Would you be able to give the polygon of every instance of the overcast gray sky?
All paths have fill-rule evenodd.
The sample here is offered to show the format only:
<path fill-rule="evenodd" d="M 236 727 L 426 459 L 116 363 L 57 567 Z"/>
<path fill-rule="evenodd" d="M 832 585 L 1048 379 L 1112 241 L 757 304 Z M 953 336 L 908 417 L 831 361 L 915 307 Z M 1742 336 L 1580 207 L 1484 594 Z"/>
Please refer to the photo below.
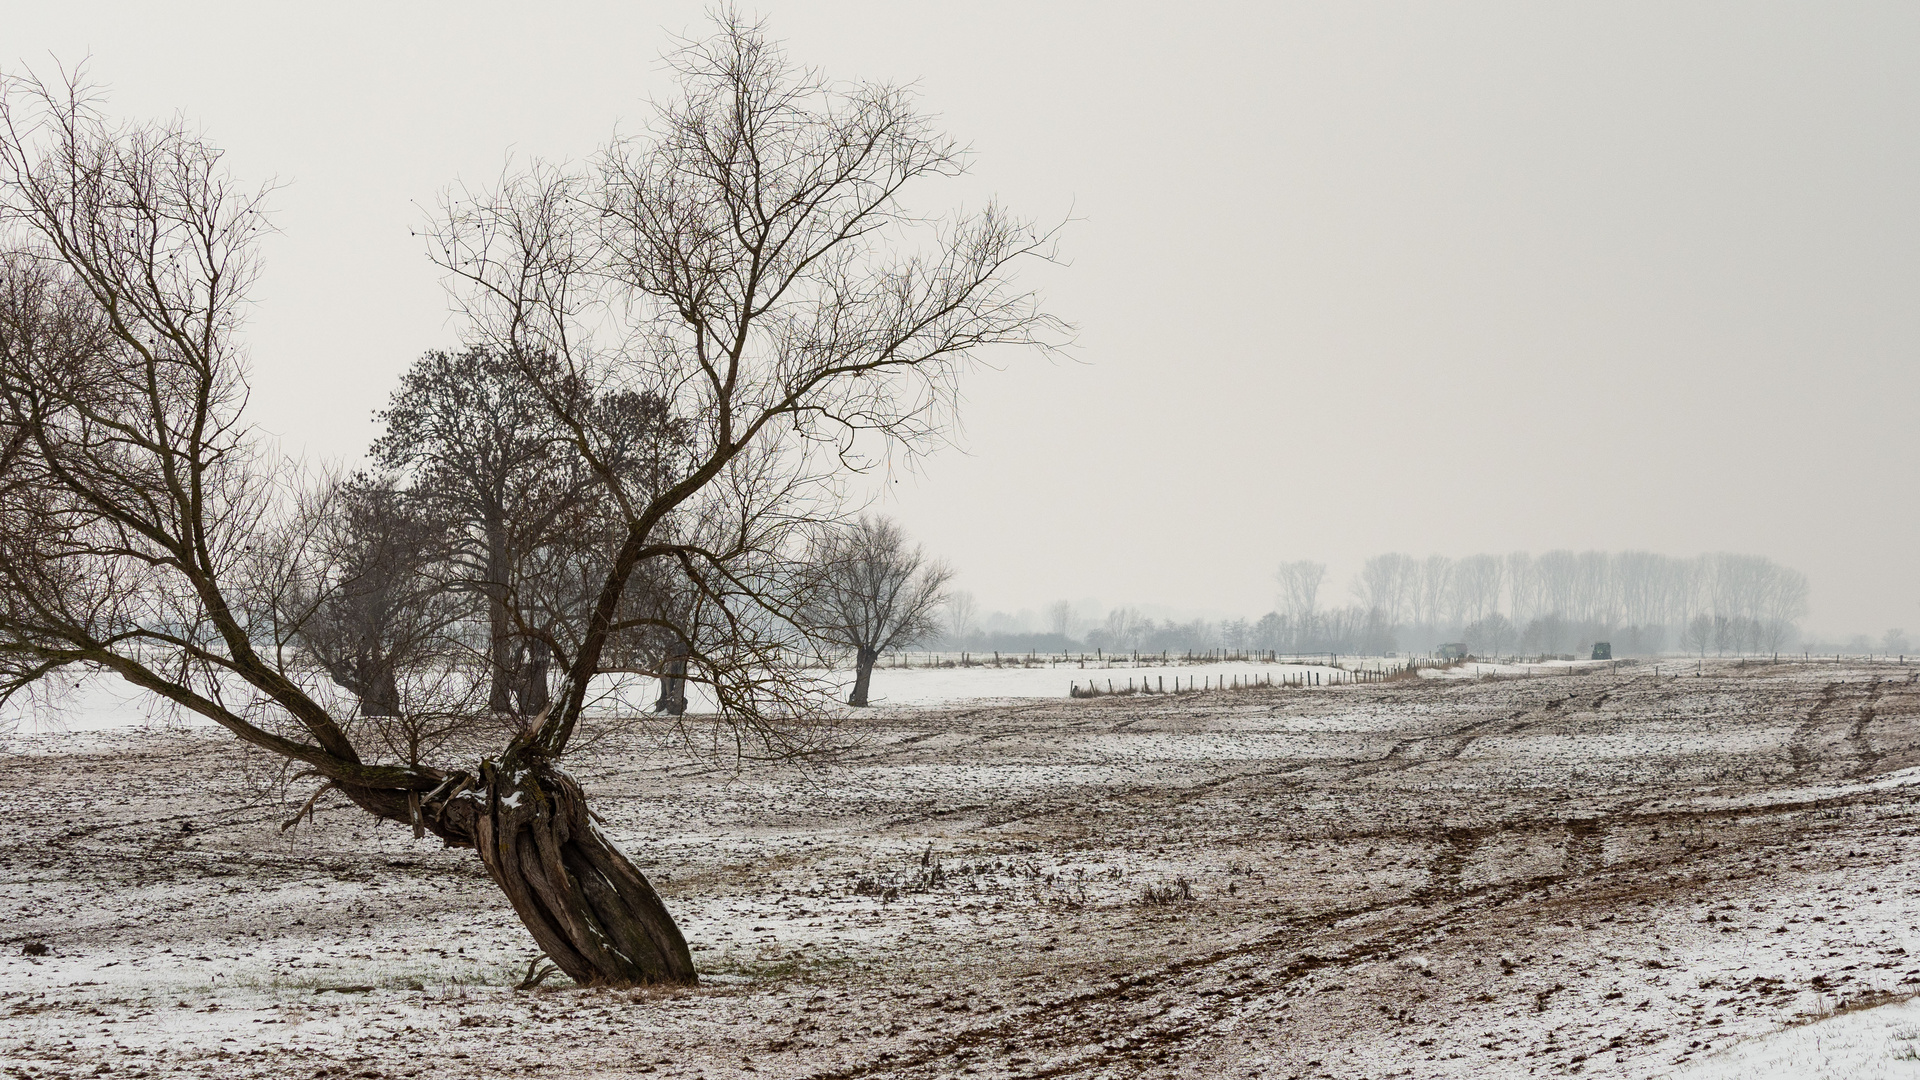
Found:
<path fill-rule="evenodd" d="M 890 483 L 880 505 L 952 562 L 988 609 L 1083 597 L 1253 615 L 1271 606 L 1273 565 L 1305 556 L 1330 562 L 1336 600 L 1365 555 L 1586 548 L 1764 553 L 1811 575 L 1816 631 L 1920 630 L 1920 502 L 1912 491 L 1920 456 L 1920 4 L 920 4 L 767 0 L 756 7 L 797 57 L 840 77 L 918 81 L 926 106 L 980 154 L 975 180 L 941 199 L 995 192 L 1031 216 L 1075 219 L 1064 239 L 1071 265 L 1036 279 L 1080 333 L 1071 363 L 1011 355 L 970 381 L 963 452 L 946 452 Z M 252 332 L 256 420 L 309 457 L 357 455 L 397 372 L 422 350 L 455 341 L 443 294 L 412 230 L 448 182 L 496 176 L 508 153 L 582 157 L 666 86 L 658 61 L 669 32 L 701 28 L 701 3 L 311 5 L 0 2 L 0 63 L 43 70 L 84 57 L 122 116 L 189 115 L 229 152 L 239 174 L 284 182 Z"/>

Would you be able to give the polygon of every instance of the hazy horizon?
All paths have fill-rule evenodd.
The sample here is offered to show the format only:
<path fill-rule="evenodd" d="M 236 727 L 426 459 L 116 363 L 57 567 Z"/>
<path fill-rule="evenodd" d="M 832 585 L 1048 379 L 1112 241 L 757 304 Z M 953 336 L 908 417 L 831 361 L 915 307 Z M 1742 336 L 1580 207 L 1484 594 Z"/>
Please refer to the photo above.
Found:
<path fill-rule="evenodd" d="M 909 81 L 949 132 L 977 150 L 976 174 L 933 195 L 928 211 L 997 194 L 1027 216 L 1062 221 L 1064 265 L 1030 277 L 1079 335 L 1062 360 L 1000 353 L 970 379 L 960 447 L 875 479 L 875 506 L 956 567 L 985 610 L 1078 597 L 1182 611 L 1257 614 L 1272 603 L 1277 563 L 1324 560 L 1337 597 L 1367 555 L 1603 549 L 1762 554 L 1810 576 L 1813 635 L 1920 631 L 1919 507 L 1898 484 L 1919 463 L 1920 339 L 1920 140 L 1920 9 L 1900 5 L 1240 6 L 1199 10 L 773 2 L 754 6 L 796 58 L 840 78 Z M 118 117 L 186 116 L 227 152 L 236 175 L 282 183 L 250 330 L 255 422 L 309 459 L 352 458 L 377 434 L 371 418 L 410 361 L 459 337 L 416 230 L 448 184 L 488 182 L 512 154 L 583 158 L 614 130 L 643 125 L 670 33 L 701 28 L 703 4 L 571 5 L 529 21 L 505 6 L 402 10 L 363 4 L 289 13 L 244 6 L 8 5 L 3 66 L 49 73 L 83 59 Z"/>

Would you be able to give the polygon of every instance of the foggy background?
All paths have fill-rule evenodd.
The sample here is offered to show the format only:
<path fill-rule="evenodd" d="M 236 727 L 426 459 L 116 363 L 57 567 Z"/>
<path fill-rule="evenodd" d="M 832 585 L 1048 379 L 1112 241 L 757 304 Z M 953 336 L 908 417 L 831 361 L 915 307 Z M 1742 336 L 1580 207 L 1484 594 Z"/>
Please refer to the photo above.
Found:
<path fill-rule="evenodd" d="M 1920 8 L 1891 4 L 1374 5 L 1163 6 L 765 2 L 754 6 L 798 58 L 842 77 L 916 81 L 929 109 L 979 152 L 976 174 L 943 194 L 975 205 L 991 193 L 1041 220 L 1074 219 L 1063 236 L 1069 266 L 1029 278 L 1080 331 L 1070 360 L 1003 354 L 969 383 L 961 447 L 875 480 L 877 506 L 955 566 L 984 613 L 1053 604 L 1251 619 L 1278 606 L 1274 567 L 1290 559 L 1328 563 L 1324 601 L 1344 606 L 1368 556 L 1565 550 L 1752 553 L 1807 574 L 1815 638 L 1920 628 L 1920 567 L 1915 564 L 1920 252 Z M 667 85 L 657 62 L 670 32 L 701 29 L 702 4 L 332 6 L 286 15 L 255 5 L 34 5 L 0 2 L 0 63 L 40 70 L 85 56 L 118 116 L 188 115 L 225 149 L 239 176 L 282 181 L 252 330 L 254 420 L 310 459 L 360 455 L 401 368 L 456 335 L 415 227 L 450 181 L 488 182 L 512 154 L 583 157 Z"/>

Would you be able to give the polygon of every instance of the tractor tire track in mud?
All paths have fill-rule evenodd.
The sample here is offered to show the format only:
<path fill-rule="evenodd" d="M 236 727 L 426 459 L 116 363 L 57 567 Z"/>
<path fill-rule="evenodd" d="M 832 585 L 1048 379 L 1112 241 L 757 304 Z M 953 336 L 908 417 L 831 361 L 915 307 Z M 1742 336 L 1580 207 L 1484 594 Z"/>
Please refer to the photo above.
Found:
<path fill-rule="evenodd" d="M 1670 679 L 1627 668 L 1577 677 L 1454 679 L 1207 695 L 1059 700 L 860 714 L 845 756 L 819 764 L 724 767 L 621 728 L 577 762 L 609 825 L 644 860 L 696 943 L 706 986 L 678 993 L 571 988 L 516 994 L 529 948 L 473 859 L 419 848 L 402 829 L 363 834 L 346 808 L 329 805 L 295 837 L 274 829 L 285 812 L 247 787 L 251 765 L 210 738 L 130 738 L 106 748 L 25 746 L 0 774 L 22 818 L 0 842 L 7 937 L 51 944 L 32 978 L 66 985 L 0 1024 L 0 1057 L 42 1054 L 41 1076 L 92 1076 L 114 1051 L 86 1049 L 108 1030 L 173 1046 L 170 1074 L 277 1080 L 328 1072 L 532 1075 L 662 1075 L 927 1078 L 974 1072 L 988 1077 L 1387 1076 L 1659 1075 L 1699 1053 L 1791 1023 L 1807 1003 L 1920 988 L 1920 965 L 1900 951 L 1920 913 L 1920 786 L 1888 778 L 1920 764 L 1920 682 L 1912 668 L 1722 663 Z M 947 860 L 944 880 L 881 897 L 855 883 L 926 852 Z M 168 990 L 122 1002 L 132 984 L 94 981 L 106 963 L 139 962 L 136 982 Z M 273 1050 L 263 1023 L 312 1015 L 302 1045 Z M 181 1025 L 174 987 L 191 984 L 221 1011 Z M 322 985 L 371 986 L 368 996 L 313 996 Z M 182 792 L 185 767 L 218 780 Z M 270 1048 L 242 1063 L 233 1043 Z"/>
<path fill-rule="evenodd" d="M 1876 717 L 1876 707 L 1881 697 L 1884 686 L 1882 679 L 1876 676 L 1870 681 L 1864 700 L 1857 709 L 1855 720 L 1848 733 L 1848 742 L 1859 762 L 1851 775 L 1855 777 L 1863 777 L 1872 773 L 1881 756 L 1873 747 L 1868 729 Z"/>
<path fill-rule="evenodd" d="M 1546 720 L 1565 716 L 1574 709 L 1591 712 L 1615 698 L 1621 687 L 1564 694 L 1549 686 L 1550 696 L 1523 709 L 1474 720 L 1438 733 L 1408 736 L 1377 757 L 1290 761 L 1270 768 L 1236 771 L 1183 784 L 1131 784 L 1102 790 L 1102 801 L 1138 807 L 1146 803 L 1170 809 L 1198 802 L 1233 787 L 1256 786 L 1258 795 L 1269 801 L 1331 782 L 1348 783 L 1388 773 L 1443 766 L 1459 759 L 1481 738 L 1517 735 Z M 1656 824 L 1797 812 L 1848 804 L 1848 798 L 1786 804 L 1708 809 L 1644 811 L 1619 807 L 1598 817 L 1517 819 L 1489 826 L 1419 830 L 1332 828 L 1327 835 L 1345 842 L 1400 839 L 1417 834 L 1429 836 L 1439 850 L 1431 871 L 1436 880 L 1458 883 L 1474 850 L 1494 834 L 1557 835 L 1569 873 L 1604 864 L 1606 820 Z M 1086 812 L 1085 801 L 1074 797 L 1010 811 L 987 804 L 967 804 L 889 818 L 881 824 L 888 828 L 979 812 L 987 829 Z M 1799 730 L 1817 729 L 1846 684 L 1831 681 Z M 1636 679 L 1632 687 L 1658 692 L 1662 681 Z M 1391 691 L 1384 695 L 1372 693 L 1383 704 L 1401 704 Z M 961 715 L 967 719 L 985 712 L 978 710 Z"/>
<path fill-rule="evenodd" d="M 1346 906 L 1286 919 L 1258 939 L 1117 978 L 1114 984 L 1045 1004 L 945 1038 L 932 1045 L 813 1075 L 819 1080 L 946 1075 L 979 1061 L 979 1054 L 1015 1055 L 1013 1076 L 1040 1077 L 1177 1070 L 1183 1044 L 1211 1034 L 1243 1009 L 1295 994 L 1294 984 L 1311 972 L 1376 961 L 1432 938 L 1435 932 L 1551 891 L 1584 890 L 1572 903 L 1592 906 L 1676 890 L 1674 870 L 1701 881 L 1733 882 L 1761 872 L 1737 866 L 1757 849 L 1791 848 L 1808 834 L 1841 827 L 1828 820 L 1848 810 L 1904 806 L 1912 789 L 1846 791 L 1802 796 L 1756 788 L 1724 794 L 1712 805 L 1674 805 L 1658 793 L 1573 817 L 1525 815 L 1482 825 L 1426 828 L 1336 829 L 1331 835 L 1348 844 L 1423 838 L 1435 848 L 1423 887 L 1378 903 Z M 1434 734 L 1402 738 L 1382 757 L 1324 763 L 1338 782 L 1457 760 L 1477 738 L 1517 731 L 1573 706 L 1592 712 L 1617 695 L 1605 690 L 1581 704 L 1566 696 Z M 1560 849 L 1557 871 L 1516 879 L 1468 883 L 1468 872 L 1480 852 L 1496 845 Z M 1856 713 L 1847 747 L 1854 776 L 1865 776 L 1880 757 L 1866 742 L 1881 684 L 1876 679 Z M 1833 681 L 1795 732 L 1792 744 L 1813 763 L 1807 733 L 1822 728 L 1846 685 Z M 1205 789 L 1269 777 L 1271 771 L 1219 778 Z M 1622 851 L 1609 860 L 1610 836 L 1621 834 Z M 1183 800 L 1199 795 L 1196 785 L 1178 791 Z"/>
<path fill-rule="evenodd" d="M 1495 726 L 1511 723 L 1528 714 L 1519 712 L 1510 715 L 1474 722 L 1440 735 L 1414 736 L 1398 741 L 1382 758 L 1354 763 L 1351 775 L 1358 776 L 1385 770 L 1406 770 L 1430 763 L 1457 760 L 1472 743 Z M 1437 751 L 1431 754 L 1422 752 L 1430 748 Z"/>
<path fill-rule="evenodd" d="M 1824 715 L 1834 704 L 1844 682 L 1834 681 L 1826 684 L 1821 691 L 1819 699 L 1793 734 L 1788 750 L 1793 769 L 1796 774 L 1804 771 L 1815 763 L 1815 757 L 1810 744 L 1815 733 L 1820 729 Z"/>
<path fill-rule="evenodd" d="M 1524 709 L 1506 715 L 1473 722 L 1443 734 L 1411 737 L 1396 743 L 1383 758 L 1373 761 L 1357 763 L 1358 775 L 1385 769 L 1401 770 L 1458 760 L 1477 740 L 1489 736 L 1507 736 L 1522 733 L 1543 718 L 1540 714 L 1557 714 L 1584 695 L 1577 693 L 1552 698 L 1534 708 Z M 1611 690 L 1598 692 L 1584 707 L 1594 712 L 1614 695 Z M 1435 747 L 1439 752 L 1414 754 L 1415 749 Z"/>
<path fill-rule="evenodd" d="M 1850 767 L 1841 770 L 1842 775 L 1856 778 L 1871 775 L 1884 755 L 1874 745 L 1870 728 L 1879 713 L 1879 703 L 1889 684 L 1884 677 L 1875 674 L 1863 684 L 1859 699 L 1843 729 L 1836 731 L 1829 730 L 1838 726 L 1833 716 L 1852 684 L 1842 681 L 1831 681 L 1824 686 L 1819 698 L 1795 731 L 1788 747 L 1788 756 L 1796 775 L 1815 767 L 1820 758 L 1813 743 L 1824 734 L 1839 737 L 1852 761 Z M 1908 676 L 1908 685 L 1920 671 Z"/>
<path fill-rule="evenodd" d="M 1383 959 L 1432 938 L 1436 931 L 1488 916 L 1489 911 L 1549 892 L 1590 883 L 1599 887 L 1568 902 L 1592 908 L 1645 895 L 1650 877 L 1687 862 L 1697 878 L 1720 876 L 1719 867 L 1700 865 L 1697 851 L 1675 850 L 1608 864 L 1601 855 L 1606 833 L 1613 825 L 1682 822 L 1695 815 L 1726 817 L 1813 811 L 1902 800 L 1905 794 L 1880 791 L 1759 807 L 1648 812 L 1637 810 L 1565 823 L 1566 853 L 1562 872 L 1463 888 L 1460 871 L 1492 834 L 1550 827 L 1545 821 L 1446 831 L 1430 884 L 1401 897 L 1374 904 L 1348 906 L 1286 919 L 1258 939 L 1116 978 L 1111 985 L 1052 1002 L 952 1035 L 908 1055 L 892 1054 L 851 1067 L 809 1074 L 808 1080 L 849 1080 L 881 1076 L 950 1075 L 982 1048 L 1035 1056 L 1065 1049 L 1067 1059 L 1045 1064 L 1031 1063 L 1016 1075 L 1034 1078 L 1079 1075 L 1094 1069 L 1128 1068 L 1141 1073 L 1165 1067 L 1181 1043 L 1208 1034 L 1237 1011 L 1260 1000 L 1290 996 L 1291 986 L 1310 973 Z M 1231 964 L 1241 967 L 1239 975 L 1202 988 L 1209 973 Z M 1389 917 L 1363 927 L 1342 927 L 1372 916 Z M 1775 837 L 1774 844 L 1791 846 L 1798 834 Z M 1332 949 L 1329 937 L 1348 939 Z M 1256 973 L 1261 964 L 1279 964 Z M 1610 888 L 1600 878 L 1616 879 Z"/>
<path fill-rule="evenodd" d="M 1513 734 L 1530 726 L 1529 713 L 1522 711 L 1506 716 L 1474 721 L 1444 733 L 1401 739 L 1381 757 L 1327 761 L 1316 759 L 1290 761 L 1277 767 L 1232 772 L 1173 787 L 1143 784 L 1107 790 L 1105 797 L 1116 802 L 1156 797 L 1170 806 L 1199 801 L 1231 786 L 1296 775 L 1318 767 L 1340 767 L 1351 779 L 1389 770 L 1404 770 L 1458 759 L 1471 744 L 1488 733 L 1486 729 L 1504 724 L 1496 734 Z M 1079 801 L 1064 801 L 1056 805 L 1037 806 L 1020 813 L 990 812 L 988 825 L 997 826 L 1032 821 L 1057 814 L 1079 812 L 1085 808 Z M 882 823 L 887 827 L 951 816 L 969 810 L 988 810 L 987 805 L 973 805 L 898 817 Z M 1437 755 L 1411 754 L 1411 749 L 1432 744 L 1441 748 Z M 1121 728 L 1140 722 L 1136 718 L 1115 726 Z"/>
<path fill-rule="evenodd" d="M 1443 845 L 1429 868 L 1430 883 L 1428 889 L 1436 893 L 1452 893 L 1462 890 L 1465 872 L 1481 842 L 1481 832 L 1470 828 L 1456 828 L 1445 831 Z"/>
<path fill-rule="evenodd" d="M 1435 915 L 1418 907 L 1418 896 L 1379 904 L 1347 907 L 1289 919 L 1259 939 L 1115 979 L 1113 985 L 1059 1000 L 987 1025 L 968 1029 L 910 1057 L 893 1055 L 849 1068 L 811 1074 L 809 1080 L 842 1080 L 907 1071 L 955 1058 L 971 1048 L 991 1044 L 1045 1043 L 1049 1037 L 1088 1041 L 1087 1029 L 1095 1020 L 1088 1007 L 1112 1002 L 1145 1001 L 1176 983 L 1228 962 L 1282 951 L 1306 943 L 1308 935 L 1327 933 L 1347 921 L 1404 909 L 1421 913 L 1408 924 L 1377 933 L 1348 950 L 1328 955 L 1304 953 L 1284 966 L 1274 981 L 1261 981 L 1259 991 L 1279 991 L 1303 975 L 1320 968 L 1358 961 L 1390 949 L 1397 941 L 1413 939 L 1456 916 L 1463 908 L 1478 907 L 1562 881 L 1562 875 L 1536 881 L 1484 887 L 1448 901 L 1445 910 Z M 1047 1076 L 1083 1068 L 1097 1062 L 1082 1059 L 1069 1063 L 1063 1068 L 1034 1070 L 1026 1075 Z M 1132 1028 L 1139 1018 L 1127 1018 Z M 1048 1025 L 1061 1034 L 1052 1036 Z"/>

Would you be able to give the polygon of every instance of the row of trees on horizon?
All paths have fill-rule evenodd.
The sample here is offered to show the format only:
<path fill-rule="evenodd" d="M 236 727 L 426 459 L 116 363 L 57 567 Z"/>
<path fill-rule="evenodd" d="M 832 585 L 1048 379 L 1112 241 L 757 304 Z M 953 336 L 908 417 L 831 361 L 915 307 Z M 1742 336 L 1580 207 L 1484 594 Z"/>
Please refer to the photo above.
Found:
<path fill-rule="evenodd" d="M 948 602 L 943 646 L 950 648 L 1057 651 L 1182 652 L 1212 649 L 1365 654 L 1430 651 L 1445 642 L 1462 642 L 1477 654 L 1566 654 L 1608 640 L 1618 655 L 1734 654 L 1784 651 L 1798 643 L 1810 593 L 1806 575 L 1762 556 L 1724 553 L 1677 557 L 1654 553 L 1556 550 L 1538 554 L 1415 557 L 1394 552 L 1369 558 L 1349 584 L 1350 603 L 1326 605 L 1326 565 L 1309 559 L 1282 563 L 1273 579 L 1279 590 L 1274 609 L 1256 619 L 1155 619 L 1125 605 L 1097 615 L 1063 600 L 1049 606 L 1039 620 L 995 613 L 982 620 L 972 596 L 957 592 Z"/>

